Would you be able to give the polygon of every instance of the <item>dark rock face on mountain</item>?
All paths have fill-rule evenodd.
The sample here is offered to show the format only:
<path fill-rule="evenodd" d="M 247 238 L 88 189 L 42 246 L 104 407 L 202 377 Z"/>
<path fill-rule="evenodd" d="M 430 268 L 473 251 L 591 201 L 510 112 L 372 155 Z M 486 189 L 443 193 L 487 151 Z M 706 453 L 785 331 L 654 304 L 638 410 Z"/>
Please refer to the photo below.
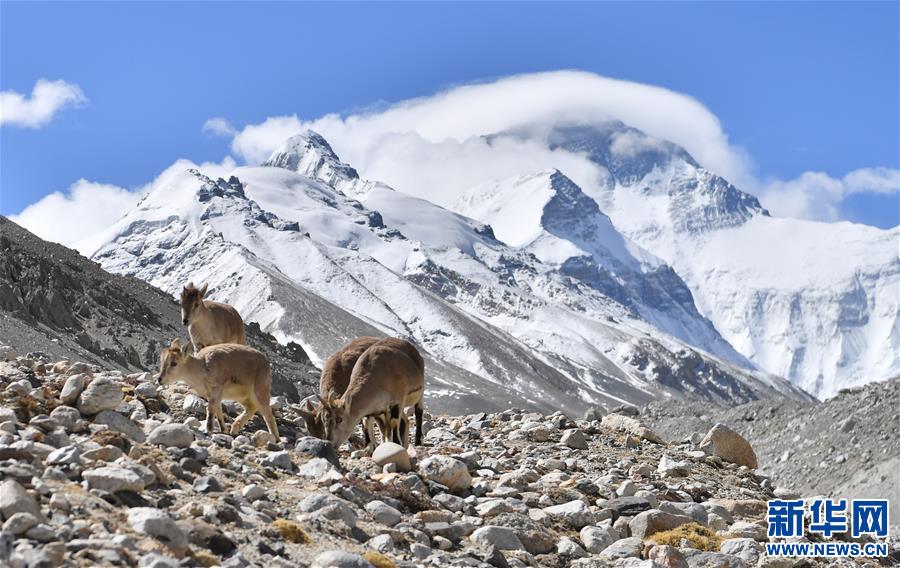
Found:
<path fill-rule="evenodd" d="M 23 354 L 34 351 L 43 351 L 53 360 L 64 358 L 115 367 L 125 371 L 156 370 L 160 350 L 175 338 L 186 338 L 188 332 L 180 323 L 179 306 L 171 296 L 136 278 L 113 275 L 71 249 L 44 241 L 4 217 L 0 217 L 0 342 Z M 280 345 L 271 335 L 262 333 L 256 324 L 248 326 L 248 344 L 268 354 L 273 370 L 273 392 L 295 400 L 299 398 L 298 384 L 304 392 L 312 391 L 318 380 L 318 373 L 301 347 L 296 344 Z"/>

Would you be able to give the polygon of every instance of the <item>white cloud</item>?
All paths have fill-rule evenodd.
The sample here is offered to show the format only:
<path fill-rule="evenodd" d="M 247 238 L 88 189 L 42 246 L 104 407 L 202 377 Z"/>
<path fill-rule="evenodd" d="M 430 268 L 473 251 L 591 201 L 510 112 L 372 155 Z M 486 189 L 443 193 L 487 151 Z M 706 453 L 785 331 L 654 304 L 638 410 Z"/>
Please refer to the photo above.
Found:
<path fill-rule="evenodd" d="M 76 106 L 86 103 L 87 99 L 78 85 L 61 80 L 51 81 L 44 79 L 39 79 L 34 86 L 30 97 L 10 90 L 0 92 L 0 124 L 34 128 L 39 128 L 47 125 L 58 111 L 68 106 Z"/>
<path fill-rule="evenodd" d="M 229 155 L 221 163 L 205 162 L 199 165 L 184 159 L 178 160 L 164 170 L 151 182 L 135 189 L 128 189 L 115 185 L 80 179 L 63 192 L 57 191 L 28 206 L 20 213 L 9 218 L 44 239 L 75 248 L 83 253 L 91 248 L 90 237 L 108 227 L 132 209 L 144 194 L 156 187 L 166 184 L 171 177 L 190 168 L 197 168 L 211 178 L 224 177 L 236 167 L 235 161 Z"/>
<path fill-rule="evenodd" d="M 215 117 L 207 120 L 202 127 L 202 132 L 218 136 L 235 136 L 236 131 L 229 121 L 221 117 Z"/>
<path fill-rule="evenodd" d="M 403 191 L 430 198 L 443 204 L 453 200 L 446 192 L 457 193 L 466 189 L 462 179 L 480 171 L 489 179 L 518 174 L 527 174 L 546 167 L 557 167 L 581 183 L 589 181 L 559 162 L 564 152 L 552 155 L 538 143 L 531 146 L 532 155 L 518 152 L 514 160 L 527 168 L 524 172 L 510 166 L 513 152 L 508 145 L 494 152 L 477 137 L 505 131 L 525 130 L 539 138 L 553 125 L 601 122 L 616 118 L 657 138 L 668 139 L 686 148 L 699 161 L 737 183 L 752 181 L 751 165 L 744 152 L 730 144 L 717 118 L 695 99 L 663 88 L 624 81 L 578 71 L 560 71 L 508 77 L 489 83 L 455 87 L 432 96 L 404 101 L 379 111 L 342 117 L 332 114 L 306 122 L 295 116 L 271 117 L 259 124 L 249 125 L 235 135 L 231 150 L 250 163 L 260 163 L 289 136 L 309 127 L 323 135 L 339 155 L 371 179 L 379 179 Z M 595 176 L 598 169 L 582 161 L 576 168 Z"/>
<path fill-rule="evenodd" d="M 773 215 L 827 221 L 841 220 L 841 204 L 847 196 L 859 193 L 900 194 L 900 170 L 880 167 L 857 169 L 840 178 L 834 178 L 823 172 L 806 172 L 791 181 L 776 180 L 765 185 L 761 192 L 760 199 Z"/>

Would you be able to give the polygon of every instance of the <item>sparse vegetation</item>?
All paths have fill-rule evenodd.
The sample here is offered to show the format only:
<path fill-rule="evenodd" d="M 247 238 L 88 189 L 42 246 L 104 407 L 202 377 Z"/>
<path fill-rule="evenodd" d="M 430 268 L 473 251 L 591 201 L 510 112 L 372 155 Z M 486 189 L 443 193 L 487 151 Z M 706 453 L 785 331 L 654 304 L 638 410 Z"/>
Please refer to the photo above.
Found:
<path fill-rule="evenodd" d="M 667 545 L 678 547 L 687 546 L 701 550 L 714 552 L 718 551 L 723 539 L 713 531 L 697 523 L 689 523 L 668 531 L 658 532 L 649 537 L 650 541 L 656 544 Z"/>
<path fill-rule="evenodd" d="M 272 524 L 274 528 L 278 531 L 285 540 L 294 543 L 305 544 L 311 542 L 311 540 L 308 535 L 298 523 L 285 519 L 276 519 Z"/>

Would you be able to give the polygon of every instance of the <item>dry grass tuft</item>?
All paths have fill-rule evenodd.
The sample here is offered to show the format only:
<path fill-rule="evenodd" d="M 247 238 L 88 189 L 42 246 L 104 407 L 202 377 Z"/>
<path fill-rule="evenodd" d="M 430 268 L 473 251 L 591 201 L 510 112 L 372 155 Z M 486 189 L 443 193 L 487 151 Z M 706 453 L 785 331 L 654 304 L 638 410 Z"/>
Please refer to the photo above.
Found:
<path fill-rule="evenodd" d="M 718 536 L 715 532 L 697 523 L 689 523 L 671 530 L 656 533 L 648 537 L 648 540 L 656 544 L 665 545 L 670 545 L 676 547 L 683 547 L 682 541 L 686 541 L 690 547 L 705 551 L 717 552 L 722 542 L 722 538 Z"/>
<path fill-rule="evenodd" d="M 410 491 L 394 483 L 386 484 L 374 480 L 363 478 L 353 478 L 348 480 L 351 485 L 358 488 L 369 492 L 377 496 L 387 496 L 396 499 L 408 507 L 413 513 L 428 510 L 433 510 L 439 508 L 435 502 L 429 497 L 420 493 Z"/>
<path fill-rule="evenodd" d="M 363 558 L 377 568 L 396 568 L 396 564 L 389 558 L 383 554 L 373 551 L 368 551 L 363 554 Z"/>
<path fill-rule="evenodd" d="M 306 544 L 311 542 L 310 538 L 300 525 L 292 521 L 285 519 L 277 519 L 271 524 L 281 535 L 286 540 L 293 543 Z"/>
<path fill-rule="evenodd" d="M 200 550 L 192 552 L 193 559 L 202 566 L 207 567 L 217 566 L 221 564 L 221 562 L 216 556 L 209 552 L 204 550 Z"/>

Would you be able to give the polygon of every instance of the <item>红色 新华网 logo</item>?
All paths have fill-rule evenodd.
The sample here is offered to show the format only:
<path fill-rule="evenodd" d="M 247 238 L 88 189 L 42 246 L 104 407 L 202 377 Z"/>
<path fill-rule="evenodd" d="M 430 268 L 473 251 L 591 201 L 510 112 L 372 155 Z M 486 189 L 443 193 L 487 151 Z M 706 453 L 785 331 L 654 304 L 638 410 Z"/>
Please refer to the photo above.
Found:
<path fill-rule="evenodd" d="M 810 500 L 798 499 L 778 499 L 768 501 L 768 536 L 772 539 L 798 539 L 807 535 L 819 535 L 824 541 L 808 542 L 766 542 L 766 551 L 769 556 L 796 557 L 886 557 L 888 553 L 888 543 L 879 539 L 887 539 L 889 523 L 889 503 L 887 499 L 856 499 L 849 502 L 845 499 L 826 499 L 819 498 Z M 835 539 L 838 534 L 841 538 Z"/>

